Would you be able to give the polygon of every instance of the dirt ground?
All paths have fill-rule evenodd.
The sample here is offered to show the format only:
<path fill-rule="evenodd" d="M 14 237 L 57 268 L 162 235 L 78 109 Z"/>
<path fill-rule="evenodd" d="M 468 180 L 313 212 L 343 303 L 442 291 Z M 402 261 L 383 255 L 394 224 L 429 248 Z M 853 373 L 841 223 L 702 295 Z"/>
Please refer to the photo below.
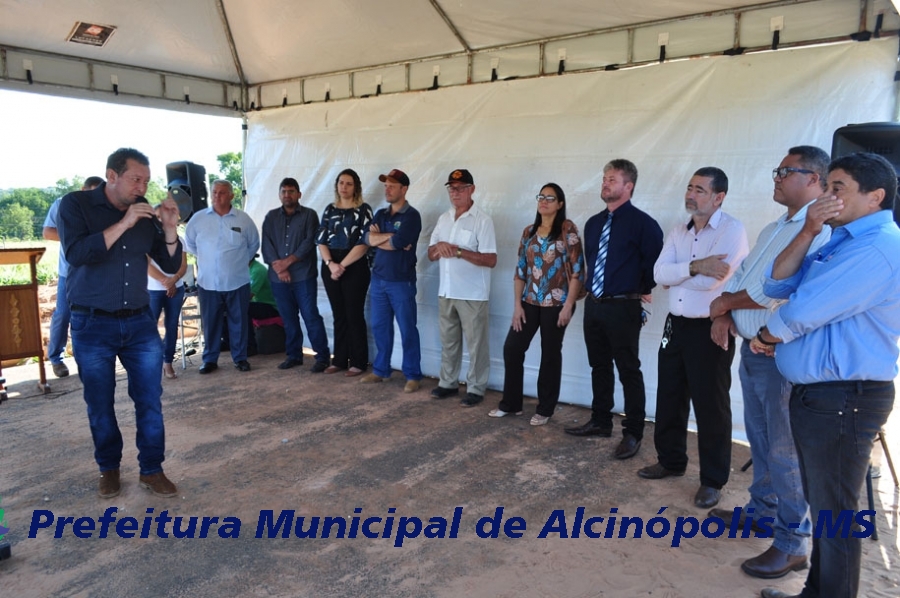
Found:
<path fill-rule="evenodd" d="M 806 572 L 768 582 L 744 575 L 738 565 L 769 547 L 769 540 L 693 537 L 672 548 L 672 536 L 631 538 L 605 538 L 538 536 L 555 511 L 563 509 L 570 535 L 578 506 L 585 508 L 585 517 L 641 517 L 645 523 L 661 511 L 674 528 L 678 517 L 705 517 L 691 502 L 698 483 L 695 438 L 690 438 L 691 461 L 686 476 L 651 482 L 636 477 L 637 469 L 654 461 L 651 424 L 641 453 L 624 463 L 610 458 L 618 437 L 582 439 L 563 434 L 562 427 L 586 421 L 590 410 L 565 404 L 546 427 L 528 425 L 536 401 L 527 401 L 524 417 L 486 418 L 500 396 L 490 391 L 484 404 L 466 410 L 455 399 L 433 400 L 428 394 L 437 381 L 427 379 L 418 393 L 404 394 L 402 375 L 380 385 L 364 385 L 340 375 L 311 374 L 307 366 L 282 372 L 276 368 L 283 355 L 251 357 L 253 371 L 240 374 L 223 355 L 217 373 L 198 375 L 199 356 L 174 380 L 164 380 L 163 403 L 167 435 L 165 470 L 179 488 L 178 498 L 158 499 L 138 486 L 133 411 L 123 370 L 118 371 L 117 413 L 125 440 L 121 496 L 108 501 L 96 497 L 97 475 L 81 389 L 73 359 L 66 359 L 73 376 L 52 380 L 52 393 L 39 395 L 36 363 L 3 369 L 11 398 L 0 406 L 0 508 L 4 509 L 13 558 L 0 562 L 0 596 L 186 596 L 357 597 L 361 596 L 632 597 L 756 596 L 767 585 L 799 592 Z M 171 517 L 219 517 L 206 538 L 160 538 L 153 522 L 148 538 L 76 537 L 70 524 L 57 539 L 51 526 L 28 538 L 30 525 L 46 510 L 54 516 L 97 519 L 111 506 L 117 507 L 116 519 L 153 517 L 166 509 Z M 879 541 L 863 540 L 862 597 L 900 596 L 897 493 L 886 468 L 875 489 Z M 293 510 L 308 531 L 311 517 L 351 518 L 395 517 L 389 538 L 350 538 L 255 537 L 260 512 Z M 733 454 L 734 470 L 720 506 L 729 508 L 745 503 L 751 473 L 738 470 L 749 459 L 749 449 L 736 443 Z M 461 506 L 457 538 L 424 537 L 424 533 L 395 547 L 401 516 L 411 533 L 418 517 L 434 536 L 441 535 L 436 517 L 450 521 Z M 521 537 L 480 538 L 476 532 L 479 519 L 492 516 L 503 506 L 503 522 L 519 516 Z M 241 521 L 238 538 L 218 537 L 227 531 L 226 516 Z"/>

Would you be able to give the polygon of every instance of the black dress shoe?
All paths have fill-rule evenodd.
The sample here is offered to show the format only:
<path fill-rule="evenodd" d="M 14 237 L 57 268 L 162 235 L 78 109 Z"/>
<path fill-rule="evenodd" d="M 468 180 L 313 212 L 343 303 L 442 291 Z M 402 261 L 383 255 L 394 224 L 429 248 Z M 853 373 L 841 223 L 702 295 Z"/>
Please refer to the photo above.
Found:
<path fill-rule="evenodd" d="M 235 366 L 238 370 L 242 372 L 246 372 L 251 370 L 251 366 L 249 362 L 245 360 L 243 360 L 236 363 Z"/>
<path fill-rule="evenodd" d="M 721 494 L 720 490 L 709 486 L 701 485 L 696 494 L 695 493 L 694 504 L 699 508 L 710 508 L 718 504 Z"/>
<path fill-rule="evenodd" d="M 325 371 L 329 367 L 329 363 L 321 361 L 316 361 L 310 369 L 311 373 L 321 373 Z"/>
<path fill-rule="evenodd" d="M 708 517 L 716 517 L 721 519 L 725 522 L 725 526 L 730 529 L 731 527 L 734 515 L 734 511 L 720 508 L 713 508 L 708 513 Z M 771 537 L 772 533 L 772 529 L 766 529 L 758 526 L 756 520 L 752 520 L 750 528 L 751 530 L 758 533 L 767 535 L 767 537 Z M 738 529 L 743 530 L 747 514 L 742 508 L 738 524 Z"/>
<path fill-rule="evenodd" d="M 465 398 L 460 401 L 460 404 L 465 407 L 472 407 L 482 402 L 484 397 L 480 395 L 473 393 L 467 393 Z"/>
<path fill-rule="evenodd" d="M 680 477 L 684 475 L 684 471 L 679 471 L 667 469 L 659 463 L 642 468 L 638 472 L 639 477 L 646 479 L 653 479 L 651 480 L 662 479 L 668 477 Z"/>
<path fill-rule="evenodd" d="M 636 455 L 641 446 L 641 439 L 636 438 L 630 434 L 626 433 L 618 446 L 615 450 L 614 457 L 621 460 L 628 459 Z"/>
<path fill-rule="evenodd" d="M 790 555 L 778 549 L 773 545 L 759 556 L 747 560 L 742 563 L 741 568 L 745 573 L 753 577 L 768 579 L 780 578 L 792 571 L 802 570 L 808 568 L 808 558 L 804 555 Z"/>
<path fill-rule="evenodd" d="M 288 357 L 282 363 L 278 365 L 278 369 L 285 370 L 290 369 L 296 366 L 303 364 L 303 360 L 294 358 Z"/>
<path fill-rule="evenodd" d="M 771 588 L 766 588 L 761 591 L 760 598 L 800 598 L 800 595 L 788 594 L 784 592 L 777 589 Z"/>
<path fill-rule="evenodd" d="M 200 374 L 208 374 L 218 369 L 217 363 L 213 362 L 204 362 L 198 370 Z"/>
<path fill-rule="evenodd" d="M 458 387 L 450 388 L 446 388 L 438 386 L 432 390 L 430 394 L 433 398 L 438 399 L 443 399 L 452 396 L 458 395 L 459 391 Z"/>
<path fill-rule="evenodd" d="M 577 436 L 593 436 L 610 437 L 612 433 L 612 425 L 606 426 L 598 424 L 592 419 L 582 426 L 565 428 L 564 431 L 569 434 Z"/>

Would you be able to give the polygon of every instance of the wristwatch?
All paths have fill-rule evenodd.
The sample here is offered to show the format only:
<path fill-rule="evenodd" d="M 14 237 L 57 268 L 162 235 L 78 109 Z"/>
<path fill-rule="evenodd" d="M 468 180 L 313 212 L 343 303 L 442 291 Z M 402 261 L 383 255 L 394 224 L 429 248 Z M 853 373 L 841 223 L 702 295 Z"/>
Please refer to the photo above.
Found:
<path fill-rule="evenodd" d="M 324 262 L 326 266 L 330 266 L 330 264 L 334 261 L 330 259 L 328 259 Z"/>
<path fill-rule="evenodd" d="M 456 253 L 456 257 L 459 258 L 463 257 L 462 256 L 462 250 L 459 248 L 458 248 Z"/>

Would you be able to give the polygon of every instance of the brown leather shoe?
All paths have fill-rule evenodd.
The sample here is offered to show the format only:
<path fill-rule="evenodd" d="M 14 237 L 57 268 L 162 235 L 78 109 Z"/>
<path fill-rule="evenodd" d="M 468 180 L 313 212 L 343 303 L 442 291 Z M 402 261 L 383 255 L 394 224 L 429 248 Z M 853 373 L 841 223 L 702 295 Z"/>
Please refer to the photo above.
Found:
<path fill-rule="evenodd" d="M 741 565 L 741 569 L 748 575 L 759 578 L 768 579 L 780 578 L 792 571 L 802 570 L 808 568 L 808 561 L 806 555 L 791 555 L 777 549 L 774 545 L 758 556 L 744 561 Z"/>
<path fill-rule="evenodd" d="M 679 477 L 684 475 L 684 471 L 678 471 L 667 469 L 661 463 L 657 463 L 650 466 L 644 467 L 637 472 L 639 476 L 645 479 L 653 479 L 651 480 L 661 479 L 672 476 Z"/>
<path fill-rule="evenodd" d="M 791 594 L 791 595 L 776 589 L 772 588 L 766 588 L 761 591 L 761 598 L 800 598 L 799 594 L 795 595 Z"/>
<path fill-rule="evenodd" d="M 140 475 L 139 480 L 140 486 L 151 491 L 155 496 L 164 497 L 172 497 L 177 495 L 177 487 L 167 478 L 163 472 L 147 475 Z"/>
<path fill-rule="evenodd" d="M 101 471 L 99 480 L 98 493 L 99 497 L 106 499 L 113 498 L 119 495 L 120 491 L 120 469 Z"/>

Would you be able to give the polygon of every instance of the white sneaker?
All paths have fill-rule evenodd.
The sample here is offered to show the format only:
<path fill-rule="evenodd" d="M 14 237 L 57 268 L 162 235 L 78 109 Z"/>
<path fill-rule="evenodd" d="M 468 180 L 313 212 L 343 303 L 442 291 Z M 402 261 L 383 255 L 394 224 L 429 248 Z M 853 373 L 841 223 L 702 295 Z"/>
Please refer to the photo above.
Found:
<path fill-rule="evenodd" d="M 519 411 L 514 413 L 504 411 L 498 408 L 491 411 L 488 414 L 489 417 L 498 418 L 504 417 L 508 415 L 522 415 L 523 411 Z"/>
<path fill-rule="evenodd" d="M 548 416 L 543 416 L 536 414 L 530 419 L 530 425 L 535 426 L 541 426 L 547 424 L 551 418 Z"/>

